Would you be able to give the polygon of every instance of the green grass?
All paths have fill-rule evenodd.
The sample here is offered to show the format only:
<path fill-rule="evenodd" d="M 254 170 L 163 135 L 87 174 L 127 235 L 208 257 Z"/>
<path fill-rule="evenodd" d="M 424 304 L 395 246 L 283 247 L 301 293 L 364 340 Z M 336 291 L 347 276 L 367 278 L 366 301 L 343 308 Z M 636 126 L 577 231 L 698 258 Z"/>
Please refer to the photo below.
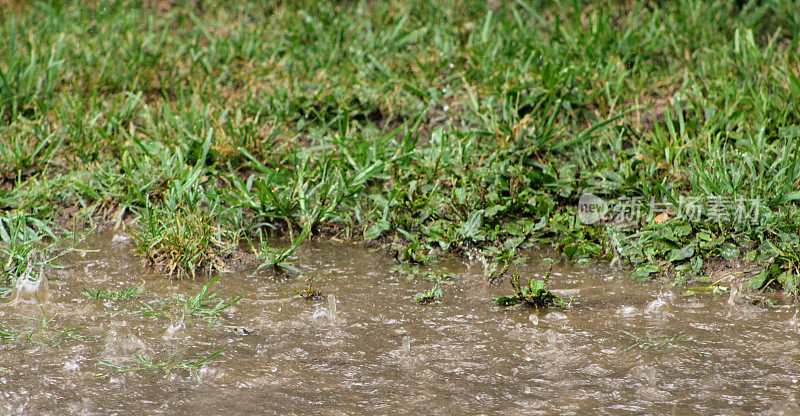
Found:
<path fill-rule="evenodd" d="M 678 282 L 701 280 L 722 261 L 745 260 L 765 270 L 749 282 L 754 289 L 777 284 L 794 293 L 798 290 L 800 202 L 800 75 L 797 0 L 678 2 L 612 1 L 608 3 L 450 0 L 439 2 L 250 2 L 158 3 L 131 1 L 52 2 L 12 2 L 0 12 L 0 212 L 4 222 L 20 215 L 64 233 L 78 226 L 107 223 L 130 225 L 140 253 L 166 274 L 184 276 L 227 269 L 240 244 L 264 235 L 323 235 L 377 241 L 405 262 L 418 263 L 476 248 L 498 262 L 511 262 L 518 247 L 554 243 L 568 259 L 613 259 L 630 265 L 638 277 L 670 275 Z M 634 198 L 680 203 L 682 197 L 759 198 L 758 221 L 735 222 L 653 215 L 646 203 L 637 222 L 582 224 L 577 219 L 578 199 L 589 192 L 605 199 Z M 267 266 L 285 266 L 288 253 L 261 246 L 260 253 Z M 24 256 L 11 247 L 3 251 L 5 269 L 24 268 Z"/>
<path fill-rule="evenodd" d="M 48 219 L 43 220 L 18 211 L 9 213 L 0 213 L 0 273 L 0 296 L 10 293 L 20 279 L 36 280 L 41 279 L 45 268 L 58 267 L 57 260 L 74 249 L 92 229 L 80 233 L 76 231 L 65 236 L 56 235 L 53 229 L 54 223 Z"/>

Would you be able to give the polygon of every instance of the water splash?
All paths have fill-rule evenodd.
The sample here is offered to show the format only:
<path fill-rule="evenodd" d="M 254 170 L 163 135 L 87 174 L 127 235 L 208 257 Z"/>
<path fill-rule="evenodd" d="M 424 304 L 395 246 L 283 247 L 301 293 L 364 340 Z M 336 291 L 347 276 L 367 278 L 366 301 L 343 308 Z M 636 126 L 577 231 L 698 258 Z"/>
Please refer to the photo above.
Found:
<path fill-rule="evenodd" d="M 617 315 L 624 318 L 628 318 L 636 316 L 638 313 L 636 307 L 632 306 L 621 305 L 617 308 L 616 312 L 616 316 Z"/>
<path fill-rule="evenodd" d="M 62 369 L 64 372 L 73 375 L 80 373 L 80 365 L 75 361 L 68 361 L 63 364 Z"/>
<path fill-rule="evenodd" d="M 185 333 L 185 319 L 183 315 L 180 318 L 172 322 L 171 323 L 164 332 L 161 339 L 167 340 L 171 340 L 178 339 L 184 337 Z"/>
<path fill-rule="evenodd" d="M 557 311 L 551 311 L 546 314 L 545 317 L 548 321 L 560 321 L 568 319 L 568 317 L 565 313 Z"/>
<path fill-rule="evenodd" d="M 630 375 L 633 377 L 643 381 L 644 385 L 638 388 L 636 391 L 638 395 L 648 400 L 663 400 L 667 398 L 667 394 L 657 387 L 657 373 L 655 367 L 644 365 L 632 369 Z"/>
<path fill-rule="evenodd" d="M 411 357 L 411 341 L 410 337 L 407 336 L 403 338 L 402 343 L 402 355 L 405 357 Z"/>
<path fill-rule="evenodd" d="M 668 302 L 664 298 L 663 293 L 659 293 L 658 297 L 654 300 L 647 304 L 644 310 L 646 314 L 657 316 L 664 316 L 668 314 L 668 310 L 669 306 Z"/>
<path fill-rule="evenodd" d="M 545 334 L 545 339 L 547 343 L 551 346 L 555 345 L 558 339 L 558 335 L 555 331 L 551 330 L 548 330 Z"/>
<path fill-rule="evenodd" d="M 338 317 L 337 304 L 336 299 L 334 294 L 329 294 L 327 297 L 327 315 L 330 322 L 334 324 L 336 323 Z"/>
<path fill-rule="evenodd" d="M 122 363 L 127 360 L 131 360 L 134 354 L 143 354 L 152 352 L 152 349 L 147 345 L 143 339 L 138 337 L 123 323 L 113 325 L 106 335 L 105 344 L 102 349 L 101 356 L 104 360 L 114 363 Z"/>
<path fill-rule="evenodd" d="M 736 300 L 738 293 L 738 287 L 736 286 L 732 286 L 731 288 L 729 297 L 727 301 L 727 305 L 734 306 L 736 302 Z"/>
<path fill-rule="evenodd" d="M 130 241 L 130 237 L 126 235 L 119 234 L 115 234 L 112 239 L 112 243 L 114 244 L 118 244 L 120 245 L 128 243 Z"/>
<path fill-rule="evenodd" d="M 22 303 L 45 303 L 49 301 L 51 296 L 47 279 L 43 272 L 44 265 L 40 265 L 38 273 L 32 272 L 30 266 L 16 281 L 13 290 L 10 296 L 10 300 L 3 305 L 5 306 L 13 306 Z"/>
<path fill-rule="evenodd" d="M 338 318 L 337 304 L 335 296 L 336 295 L 330 294 L 326 296 L 326 307 L 319 306 L 315 311 L 312 316 L 313 319 L 318 320 L 324 319 L 328 320 L 331 324 L 335 324 L 337 322 Z"/>

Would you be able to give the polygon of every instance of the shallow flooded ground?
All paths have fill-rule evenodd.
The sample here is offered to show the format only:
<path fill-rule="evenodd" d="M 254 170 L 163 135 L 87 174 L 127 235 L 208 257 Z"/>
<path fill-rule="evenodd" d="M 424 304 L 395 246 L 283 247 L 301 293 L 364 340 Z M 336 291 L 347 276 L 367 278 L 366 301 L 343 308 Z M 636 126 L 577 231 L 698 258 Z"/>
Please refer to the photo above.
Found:
<path fill-rule="evenodd" d="M 725 294 L 688 296 L 659 283 L 639 283 L 619 271 L 597 266 L 557 266 L 549 285 L 555 293 L 575 299 L 571 309 L 536 312 L 528 309 L 504 309 L 490 305 L 490 298 L 510 292 L 507 282 L 492 287 L 483 281 L 483 263 L 464 259 L 448 260 L 437 266 L 460 277 L 454 284 L 445 286 L 441 305 L 419 305 L 412 296 L 431 287 L 429 282 L 397 272 L 391 259 L 356 245 L 324 243 L 304 245 L 295 265 L 316 278 L 315 287 L 329 297 L 315 302 L 292 298 L 303 286 L 303 280 L 276 280 L 264 272 L 228 273 L 212 286 L 226 303 L 242 295 L 241 301 L 221 312 L 218 320 L 204 318 L 209 312 L 191 307 L 191 300 L 209 280 L 181 281 L 163 279 L 144 268 L 124 237 L 107 233 L 90 238 L 83 252 L 69 255 L 63 269 L 47 271 L 50 296 L 40 289 L 41 304 L 23 296 L 15 306 L 3 305 L 0 315 L 4 338 L 0 343 L 0 414 L 455 414 L 611 414 L 634 413 L 665 414 L 796 414 L 800 409 L 800 332 L 794 308 L 781 298 L 773 308 L 756 307 Z M 542 276 L 548 266 L 541 261 L 549 253 L 533 251 L 522 275 Z M 147 291 L 127 299 L 88 295 L 103 286 L 111 294 L 135 285 Z"/>

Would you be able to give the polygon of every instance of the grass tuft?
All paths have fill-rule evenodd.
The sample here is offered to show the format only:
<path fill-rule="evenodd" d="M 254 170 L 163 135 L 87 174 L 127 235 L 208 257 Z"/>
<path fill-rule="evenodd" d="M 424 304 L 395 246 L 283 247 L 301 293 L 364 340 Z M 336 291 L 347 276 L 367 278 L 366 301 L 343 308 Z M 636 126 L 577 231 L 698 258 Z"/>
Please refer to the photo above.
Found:
<path fill-rule="evenodd" d="M 229 269 L 228 264 L 235 246 L 229 232 L 220 227 L 215 216 L 197 209 L 180 209 L 176 212 L 156 208 L 143 213 L 141 228 L 133 229 L 132 236 L 138 250 L 143 253 L 151 264 L 166 275 L 181 278 L 194 278 L 198 272 L 209 274 L 216 272 L 223 272 Z"/>

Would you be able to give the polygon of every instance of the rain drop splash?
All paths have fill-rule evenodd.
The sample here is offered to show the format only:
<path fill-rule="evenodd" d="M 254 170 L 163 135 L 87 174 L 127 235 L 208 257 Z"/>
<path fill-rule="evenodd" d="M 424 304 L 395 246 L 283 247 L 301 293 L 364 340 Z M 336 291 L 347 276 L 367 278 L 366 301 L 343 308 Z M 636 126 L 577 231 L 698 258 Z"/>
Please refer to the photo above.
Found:
<path fill-rule="evenodd" d="M 616 311 L 616 315 L 626 318 L 628 318 L 633 317 L 637 315 L 637 311 L 636 307 L 632 306 L 628 306 L 622 305 L 618 307 Z"/>
<path fill-rule="evenodd" d="M 51 296 L 47 279 L 44 274 L 42 266 L 37 274 L 33 275 L 29 267 L 17 280 L 10 296 L 10 301 L 4 304 L 7 306 L 13 306 L 21 302 L 28 303 L 43 303 L 49 301 Z"/>
<path fill-rule="evenodd" d="M 336 323 L 338 314 L 337 311 L 337 307 L 335 295 L 329 294 L 327 297 L 327 303 L 328 307 L 327 311 L 327 315 L 331 323 Z"/>
<path fill-rule="evenodd" d="M 402 353 L 404 357 L 410 357 L 411 355 L 411 341 L 410 337 L 407 336 L 403 338 L 402 345 Z"/>
<path fill-rule="evenodd" d="M 738 294 L 738 287 L 736 286 L 732 286 L 730 292 L 729 299 L 728 297 L 727 303 L 728 305 L 733 306 L 735 305 L 736 298 Z"/>
<path fill-rule="evenodd" d="M 645 308 L 645 313 L 653 315 L 662 315 L 666 314 L 668 307 L 667 301 L 663 299 L 663 295 L 659 294 L 657 298 L 649 303 Z"/>
<path fill-rule="evenodd" d="M 548 330 L 545 334 L 545 339 L 548 345 L 554 346 L 556 343 L 558 339 L 558 334 L 552 330 Z"/>
<path fill-rule="evenodd" d="M 172 322 L 167 328 L 162 335 L 162 339 L 167 340 L 171 340 L 181 338 L 184 332 L 185 324 L 185 319 L 182 315 L 178 320 Z"/>

